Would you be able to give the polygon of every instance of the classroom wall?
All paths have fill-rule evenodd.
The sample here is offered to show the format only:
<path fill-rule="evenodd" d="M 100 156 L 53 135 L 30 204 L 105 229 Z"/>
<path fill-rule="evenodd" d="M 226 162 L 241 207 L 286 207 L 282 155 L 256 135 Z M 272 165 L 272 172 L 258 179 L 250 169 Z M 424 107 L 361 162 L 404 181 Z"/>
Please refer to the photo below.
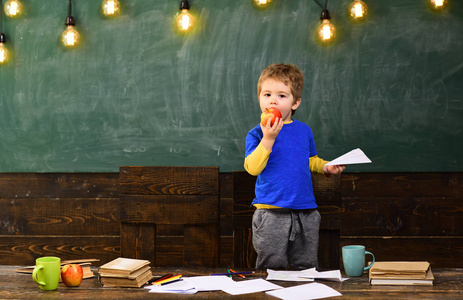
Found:
<path fill-rule="evenodd" d="M 117 172 L 120 165 L 152 165 L 219 166 L 222 173 L 242 170 L 246 133 L 259 122 L 260 112 L 256 97 L 256 83 L 261 70 L 272 62 L 296 63 L 306 74 L 302 105 L 294 117 L 312 126 L 320 156 L 329 160 L 359 146 L 372 160 L 374 164 L 349 167 L 352 172 L 421 172 L 462 171 L 463 86 L 463 2 L 451 0 L 445 12 L 435 13 L 428 8 L 425 0 L 367 1 L 370 18 L 362 24 L 353 24 L 347 20 L 346 12 L 351 0 L 329 1 L 328 7 L 338 34 L 335 43 L 327 48 L 314 40 L 321 9 L 314 1 L 275 0 L 273 6 L 263 11 L 255 9 L 249 0 L 190 0 L 191 13 L 197 17 L 197 29 L 191 35 L 181 36 L 172 31 L 172 21 L 181 1 L 121 0 L 122 14 L 114 19 L 105 19 L 99 11 L 102 0 L 73 0 L 73 14 L 82 37 L 79 49 L 65 50 L 58 43 L 68 11 L 68 1 L 48 0 L 32 0 L 23 2 L 26 12 L 18 19 L 3 18 L 3 28 L 13 60 L 0 69 L 0 172 Z"/>

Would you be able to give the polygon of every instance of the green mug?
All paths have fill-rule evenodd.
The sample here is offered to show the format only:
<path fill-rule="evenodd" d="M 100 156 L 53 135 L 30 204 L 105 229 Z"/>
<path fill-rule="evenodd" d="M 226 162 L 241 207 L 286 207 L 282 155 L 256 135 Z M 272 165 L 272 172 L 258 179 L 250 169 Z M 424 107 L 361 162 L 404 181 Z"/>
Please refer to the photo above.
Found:
<path fill-rule="evenodd" d="M 41 257 L 36 259 L 36 265 L 33 271 L 32 276 L 34 282 L 38 284 L 42 290 L 56 290 L 58 286 L 60 277 L 60 267 L 61 265 L 60 258 L 56 257 Z"/>
<path fill-rule="evenodd" d="M 370 252 L 365 250 L 365 246 L 359 245 L 350 245 L 342 247 L 342 254 L 344 269 L 347 276 L 361 276 L 363 273 L 365 271 L 372 267 L 375 261 L 374 255 Z M 369 266 L 365 267 L 365 255 L 368 254 L 372 256 L 372 262 Z"/>

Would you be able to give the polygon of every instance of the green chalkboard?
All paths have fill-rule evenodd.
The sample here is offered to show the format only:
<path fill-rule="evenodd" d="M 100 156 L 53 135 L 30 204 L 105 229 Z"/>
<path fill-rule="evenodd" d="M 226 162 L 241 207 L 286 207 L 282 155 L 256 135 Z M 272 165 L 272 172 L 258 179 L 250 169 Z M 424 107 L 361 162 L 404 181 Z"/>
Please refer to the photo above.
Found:
<path fill-rule="evenodd" d="M 242 171 L 246 133 L 259 122 L 260 113 L 256 95 L 256 83 L 262 69 L 273 62 L 295 63 L 305 72 L 305 83 L 302 104 L 294 117 L 312 126 L 319 155 L 327 161 L 359 146 L 372 160 L 374 164 L 349 167 L 349 171 L 463 171 L 463 3 L 453 0 L 442 14 L 431 11 L 424 0 L 365 1 L 369 7 L 369 19 L 361 24 L 353 24 L 347 18 L 347 8 L 351 0 L 329 1 L 328 8 L 338 32 L 336 42 L 327 48 L 314 40 L 321 10 L 315 1 L 277 0 L 266 10 L 256 10 L 249 0 L 190 0 L 191 13 L 197 17 L 196 31 L 184 37 L 173 32 L 172 22 L 181 0 L 120 0 L 124 12 L 117 18 L 105 20 L 100 11 L 101 0 L 73 0 L 73 14 L 83 41 L 78 49 L 66 50 L 58 44 L 68 10 L 68 0 L 30 0 L 22 1 L 26 11 L 19 19 L 3 18 L 3 30 L 13 57 L 10 63 L 0 67 L 0 172 L 117 172 L 120 165 L 191 165 L 219 166 L 221 172 Z"/>

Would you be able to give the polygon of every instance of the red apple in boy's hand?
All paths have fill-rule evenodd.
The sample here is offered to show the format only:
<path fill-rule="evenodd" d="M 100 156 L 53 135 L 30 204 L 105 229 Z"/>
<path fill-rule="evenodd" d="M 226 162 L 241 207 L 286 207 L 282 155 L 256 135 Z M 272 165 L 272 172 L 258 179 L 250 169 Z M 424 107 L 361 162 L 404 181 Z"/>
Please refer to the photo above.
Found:
<path fill-rule="evenodd" d="M 64 284 L 68 287 L 76 287 L 80 285 L 82 281 L 83 277 L 83 271 L 81 266 L 77 264 L 67 264 L 62 267 L 61 272 L 61 278 Z"/>
<path fill-rule="evenodd" d="M 277 108 L 273 107 L 269 107 L 271 108 L 266 108 L 264 112 L 261 115 L 261 123 L 264 127 L 268 123 L 268 119 L 271 118 L 270 125 L 272 127 L 277 117 L 280 121 L 282 118 L 282 116 L 280 112 Z"/>

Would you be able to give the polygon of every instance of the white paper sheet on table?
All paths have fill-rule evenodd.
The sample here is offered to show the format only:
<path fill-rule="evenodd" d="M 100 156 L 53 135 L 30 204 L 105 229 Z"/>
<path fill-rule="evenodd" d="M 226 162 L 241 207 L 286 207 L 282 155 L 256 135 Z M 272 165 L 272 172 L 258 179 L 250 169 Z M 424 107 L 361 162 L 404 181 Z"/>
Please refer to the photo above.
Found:
<path fill-rule="evenodd" d="M 231 277 L 223 276 L 196 276 L 192 277 L 184 277 L 182 280 L 192 285 L 196 290 L 201 291 L 212 291 L 223 290 L 224 288 L 233 287 L 234 282 Z"/>
<path fill-rule="evenodd" d="M 267 291 L 272 290 L 284 288 L 280 286 L 269 282 L 263 279 L 254 279 L 252 280 L 248 280 L 235 282 L 235 284 L 231 286 L 221 289 L 225 292 L 232 295 L 238 295 L 251 293 Z"/>
<path fill-rule="evenodd" d="M 281 299 L 288 300 L 292 299 L 305 300 L 326 298 L 329 297 L 342 296 L 342 294 L 331 288 L 323 284 L 317 283 L 310 283 L 292 287 L 275 290 L 266 292 L 267 294 Z"/>
<path fill-rule="evenodd" d="M 269 269 L 267 269 L 268 276 L 267 276 L 266 280 L 270 280 L 289 281 L 314 281 L 314 279 L 300 277 L 301 273 L 301 271 L 277 271 Z"/>
<path fill-rule="evenodd" d="M 164 285 L 148 285 L 143 288 L 150 290 L 149 291 L 149 292 L 154 293 L 168 293 L 189 294 L 194 294 L 199 291 L 197 290 L 190 284 L 182 280 L 177 282 Z"/>
<path fill-rule="evenodd" d="M 347 278 L 342 278 L 340 270 L 336 270 L 320 272 L 317 271 L 316 268 L 310 268 L 312 269 L 302 270 L 299 276 L 303 278 L 307 278 L 318 279 L 333 281 L 340 282 L 342 282 L 349 279 Z"/>
<path fill-rule="evenodd" d="M 361 149 L 357 148 L 333 160 L 326 164 L 327 165 L 338 165 L 357 164 L 370 163 L 372 162 L 364 153 Z"/>

